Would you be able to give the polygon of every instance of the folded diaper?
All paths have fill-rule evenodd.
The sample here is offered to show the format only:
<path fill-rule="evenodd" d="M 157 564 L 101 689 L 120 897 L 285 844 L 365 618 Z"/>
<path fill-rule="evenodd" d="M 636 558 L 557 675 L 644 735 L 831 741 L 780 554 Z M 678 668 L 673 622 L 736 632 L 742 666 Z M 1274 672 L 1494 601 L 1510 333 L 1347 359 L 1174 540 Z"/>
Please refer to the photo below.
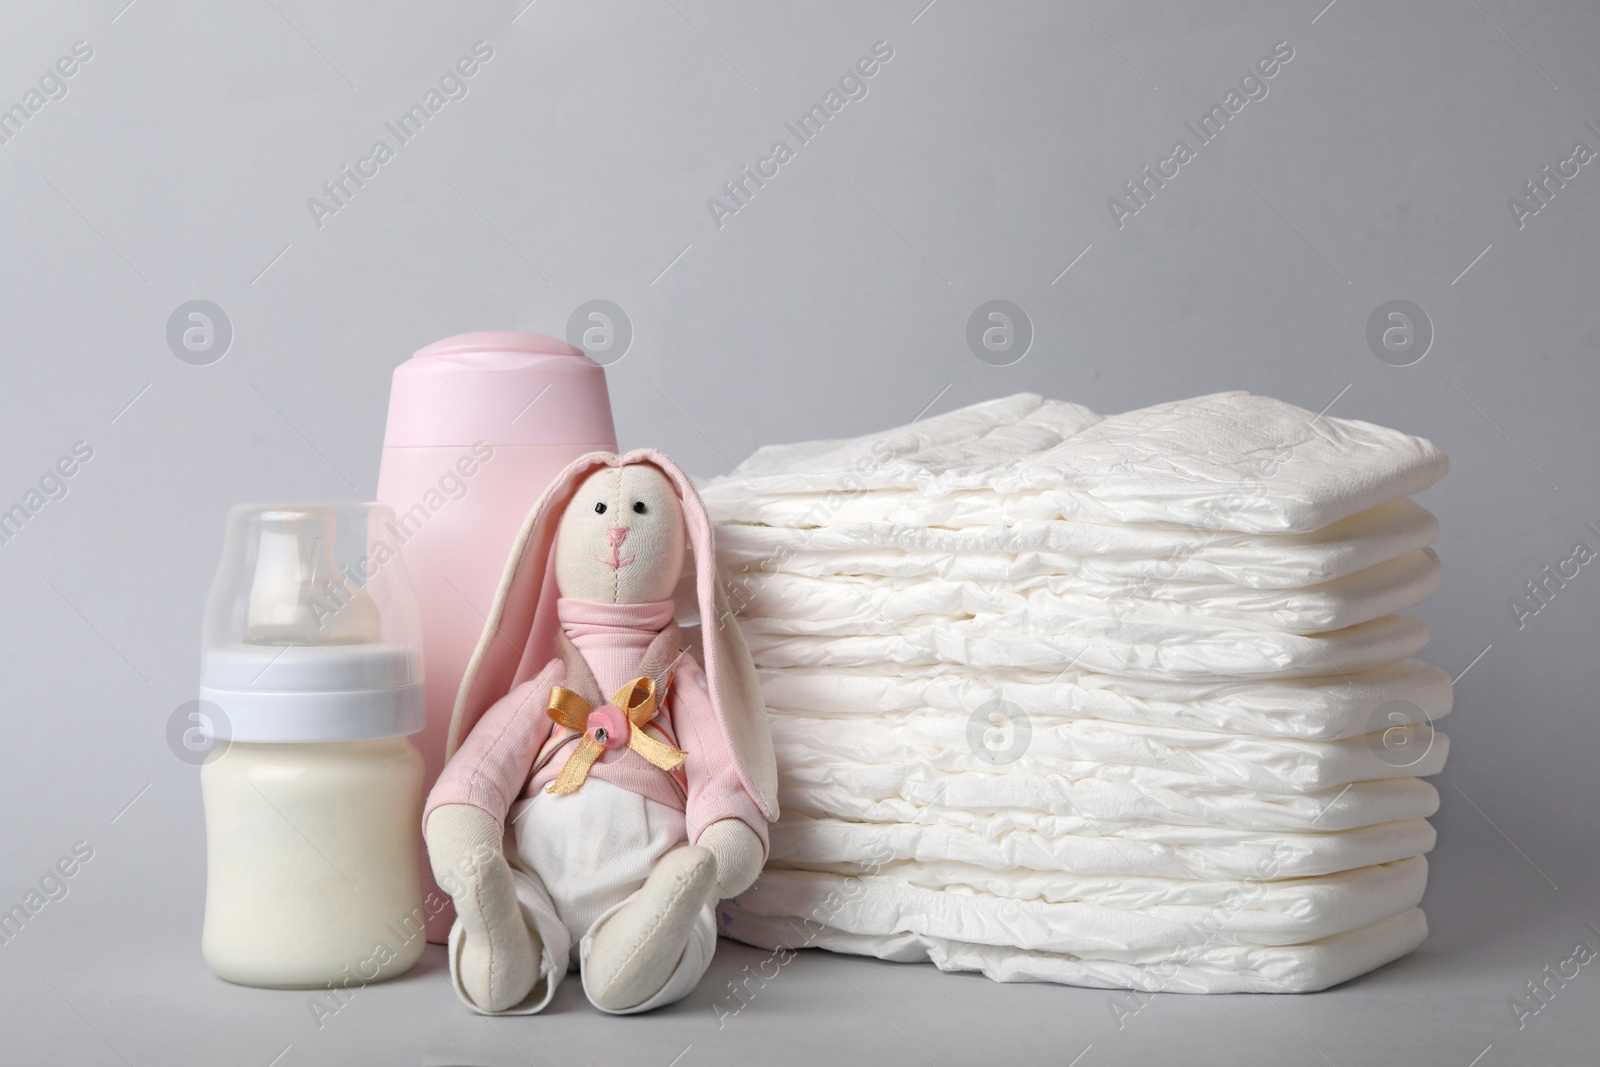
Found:
<path fill-rule="evenodd" d="M 948 790 L 965 780 L 993 779 L 990 789 L 1021 788 L 1030 806 L 1051 791 L 1101 781 L 1132 789 L 1169 790 L 1210 797 L 1217 803 L 1264 793 L 1263 803 L 1277 797 L 1305 797 L 1381 781 L 1438 773 L 1447 757 L 1448 739 L 1428 726 L 1390 726 L 1387 743 L 1374 744 L 1370 736 L 1333 741 L 1291 740 L 1163 726 L 1140 726 L 1089 719 L 1029 716 L 1026 722 L 1001 722 L 1013 735 L 1026 729 L 1025 752 L 998 767 L 990 749 L 972 747 L 973 731 L 995 729 L 985 719 L 925 709 L 914 712 L 885 712 L 872 715 L 814 716 L 790 711 L 773 719 L 773 741 L 796 789 L 802 782 L 835 783 L 869 796 Z M 1394 755 L 1409 746 L 1403 762 Z M 895 778 L 883 778 L 886 769 L 894 769 Z M 994 749 L 1007 748 L 1003 738 Z"/>
<path fill-rule="evenodd" d="M 769 499 L 735 497 L 728 482 L 718 481 L 706 486 L 707 503 L 719 523 L 717 551 L 722 565 L 735 573 L 750 571 L 808 575 L 858 574 L 911 578 L 942 577 L 961 580 L 1012 580 L 1057 575 L 1119 587 L 1148 582 L 1214 581 L 1254 589 L 1297 589 L 1338 578 L 1430 545 L 1438 534 L 1437 519 L 1409 499 L 1383 504 L 1308 534 L 1247 534 L 1179 528 L 1100 525 L 1085 521 L 1008 521 L 1004 506 L 992 494 L 967 494 L 967 499 L 992 525 L 917 527 L 904 515 L 846 523 L 812 498 L 781 516 Z M 832 494 L 839 512 L 852 508 L 870 512 L 875 493 Z M 911 501 L 926 500 L 912 492 Z"/>
<path fill-rule="evenodd" d="M 1149 823 L 1120 826 L 1114 835 L 1070 833 L 1048 823 L 1029 829 L 996 822 L 979 814 L 940 810 L 902 823 L 871 823 L 798 811 L 786 812 L 773 829 L 768 868 L 835 869 L 848 873 L 870 870 L 881 859 L 949 860 L 997 869 L 1221 880 L 1251 878 L 1268 869 L 1281 877 L 1317 876 L 1401 859 L 1431 851 L 1436 835 L 1426 819 L 1414 818 L 1338 832 L 1295 833 L 1272 830 L 1242 830 Z"/>
<path fill-rule="evenodd" d="M 907 931 L 878 935 L 849 933 L 813 919 L 754 915 L 730 901 L 721 914 L 721 933 L 750 944 L 771 949 L 813 947 L 901 962 L 932 962 L 943 971 L 976 971 L 1000 982 L 1042 981 L 1090 987 L 1185 993 L 1311 993 L 1342 983 L 1408 954 L 1425 940 L 1427 928 L 1423 910 L 1415 907 L 1377 923 L 1325 938 L 1286 946 L 1237 945 L 1206 942 L 1185 948 L 1142 951 L 1103 950 L 1094 954 L 1078 955 L 956 941 Z"/>
<path fill-rule="evenodd" d="M 1179 951 L 1205 945 L 1283 945 L 1315 940 L 1367 926 L 1417 906 L 1426 884 L 1427 861 L 1421 856 L 1311 879 L 1221 883 L 1160 881 L 1141 877 L 1009 877 L 980 869 L 976 878 L 961 870 L 892 867 L 872 874 L 848 876 L 816 871 L 775 870 L 738 900 L 738 911 L 756 915 L 808 916 L 826 904 L 825 923 L 843 932 L 878 936 L 905 933 L 1016 949 L 1091 956 L 1104 951 Z"/>
<path fill-rule="evenodd" d="M 873 490 L 914 491 L 919 498 L 955 496 L 953 516 L 930 506 L 915 526 L 957 525 L 962 491 L 974 491 L 1005 508 L 1005 521 L 1070 519 L 1112 525 L 1183 527 L 1231 532 L 1307 532 L 1423 490 L 1444 475 L 1448 461 L 1430 442 L 1371 424 L 1316 415 L 1284 402 L 1237 391 L 1154 406 L 1102 419 L 1080 406 L 1025 394 L 982 403 L 900 429 L 853 439 L 762 448 L 740 465 L 736 474 L 709 482 L 703 497 L 715 516 L 729 516 L 740 500 L 816 493 L 813 503 L 825 516 L 831 496 Z"/>
<path fill-rule="evenodd" d="M 864 822 L 895 823 L 912 819 L 931 805 L 952 808 L 965 817 L 980 817 L 988 831 L 1039 830 L 1053 836 L 1071 834 L 1107 836 L 1127 827 L 1150 825 L 1285 831 L 1341 830 L 1410 818 L 1425 818 L 1437 811 L 1438 795 L 1432 785 L 1411 777 L 1357 783 L 1315 794 L 1264 794 L 1240 790 L 1212 791 L 1194 788 L 1195 782 L 1135 784 L 1092 777 L 1080 782 L 1014 771 L 1001 775 L 947 774 L 932 782 L 916 764 L 846 772 L 791 768 L 779 798 L 799 811 L 814 810 Z"/>
<path fill-rule="evenodd" d="M 1430 595 L 1440 579 L 1434 516 L 1407 498 L 1444 475 L 1446 460 L 1429 442 L 1365 423 L 1322 417 L 1267 398 L 1229 392 L 1103 418 L 1078 405 L 1015 395 L 867 437 L 765 448 L 701 491 L 718 526 L 718 555 L 771 712 L 783 810 L 762 879 L 724 909 L 723 932 L 765 947 L 809 945 L 1025 980 L 1196 992 L 1305 991 L 1337 983 L 1411 950 L 1426 932 L 1419 910 L 1438 792 L 1420 779 L 1442 768 L 1449 742 L 1432 724 L 1450 709 L 1449 676 L 1412 658 L 1429 639 L 1422 622 L 1403 613 Z"/>
<path fill-rule="evenodd" d="M 1073 667 L 1121 677 L 1182 680 L 1271 677 L 1288 678 L 1359 673 L 1413 656 L 1430 637 L 1421 621 L 1411 616 L 1390 615 L 1354 626 L 1316 635 L 1249 630 L 1216 631 L 1111 617 L 1082 619 L 1056 617 L 1044 621 L 1052 629 L 1034 629 L 1026 617 L 981 616 L 885 634 L 809 636 L 770 634 L 753 618 L 745 633 L 758 665 L 776 668 L 827 664 L 864 669 L 959 664 L 970 670 L 1063 670 Z"/>
<path fill-rule="evenodd" d="M 894 632 L 903 626 L 985 615 L 1023 617 L 1035 628 L 1048 628 L 1053 620 L 1080 618 L 1137 619 L 1203 629 L 1249 628 L 1301 634 L 1321 633 L 1369 621 L 1412 606 L 1431 595 L 1440 578 L 1441 565 L 1431 549 L 1419 549 L 1323 583 L 1293 588 L 1250 588 L 1223 581 L 1104 580 L 1077 574 L 1050 573 L 1011 580 L 875 575 L 818 576 L 750 570 L 735 572 L 729 597 L 752 621 L 748 629 L 771 633 L 841 635 Z"/>
<path fill-rule="evenodd" d="M 1081 670 L 1034 672 L 1001 669 L 976 676 L 939 665 L 876 672 L 825 667 L 758 670 L 762 691 L 775 721 L 787 714 L 872 716 L 925 708 L 971 716 L 997 699 L 1027 716 L 1047 714 L 1151 726 L 1172 726 L 1259 736 L 1341 740 L 1396 726 L 1438 719 L 1451 709 L 1450 677 L 1440 669 L 1413 659 L 1361 673 L 1296 679 L 1162 681 L 1093 675 Z"/>

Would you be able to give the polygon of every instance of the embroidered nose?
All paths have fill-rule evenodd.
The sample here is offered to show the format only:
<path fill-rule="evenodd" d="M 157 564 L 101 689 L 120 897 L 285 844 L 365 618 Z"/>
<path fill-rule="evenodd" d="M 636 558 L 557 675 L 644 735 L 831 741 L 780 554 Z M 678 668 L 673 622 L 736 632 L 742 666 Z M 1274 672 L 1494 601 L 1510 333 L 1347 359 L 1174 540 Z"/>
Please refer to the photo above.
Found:
<path fill-rule="evenodd" d="M 611 553 L 609 557 L 603 556 L 595 556 L 596 560 L 616 570 L 633 562 L 636 557 L 632 556 L 624 558 L 620 556 L 620 548 L 627 536 L 630 528 L 611 524 L 607 529 L 607 538 Z"/>

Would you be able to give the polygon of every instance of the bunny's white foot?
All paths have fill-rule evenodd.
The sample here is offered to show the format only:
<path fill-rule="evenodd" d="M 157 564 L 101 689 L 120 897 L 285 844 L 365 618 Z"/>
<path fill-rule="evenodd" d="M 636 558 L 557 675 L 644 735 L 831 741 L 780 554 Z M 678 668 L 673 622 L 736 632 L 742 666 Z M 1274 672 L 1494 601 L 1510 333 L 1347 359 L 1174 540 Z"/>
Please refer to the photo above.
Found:
<path fill-rule="evenodd" d="M 638 1007 L 662 990 L 676 970 L 702 911 L 716 901 L 717 863 L 712 851 L 698 846 L 684 846 L 667 853 L 655 866 L 635 899 L 611 915 L 595 933 L 584 963 L 583 982 L 588 998 L 600 1009 L 618 1014 Z"/>
<path fill-rule="evenodd" d="M 471 1006 L 483 1013 L 498 1013 L 515 1007 L 529 995 L 539 977 L 538 966 L 542 951 L 540 940 L 521 915 L 510 873 L 502 864 L 501 869 L 490 869 L 455 900 L 460 930 L 452 947 L 455 954 L 454 967 L 463 993 Z"/>
<path fill-rule="evenodd" d="M 498 1013 L 514 1007 L 526 998 L 539 978 L 538 968 L 543 948 L 538 935 L 525 920 L 517 898 L 513 875 L 500 849 L 500 824 L 492 815 L 472 805 L 441 805 L 429 818 L 426 834 L 436 878 L 452 895 L 458 917 L 450 940 L 451 968 L 461 995 L 477 1012 Z"/>

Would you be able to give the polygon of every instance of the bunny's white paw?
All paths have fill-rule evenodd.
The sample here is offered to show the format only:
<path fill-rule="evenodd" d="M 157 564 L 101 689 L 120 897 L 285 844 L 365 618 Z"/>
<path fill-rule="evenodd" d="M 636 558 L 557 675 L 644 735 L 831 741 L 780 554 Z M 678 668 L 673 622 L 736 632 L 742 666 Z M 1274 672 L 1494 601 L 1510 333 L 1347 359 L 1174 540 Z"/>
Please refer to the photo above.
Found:
<path fill-rule="evenodd" d="M 607 1012 L 626 1012 L 643 1004 L 667 985 L 684 953 L 699 913 L 716 900 L 717 861 L 710 849 L 686 845 L 662 856 L 634 900 L 610 916 L 595 934 L 583 967 L 583 984 L 590 1001 Z"/>
<path fill-rule="evenodd" d="M 457 910 L 457 926 L 451 937 L 452 969 L 462 996 L 476 1011 L 487 1013 L 501 1012 L 523 1002 L 536 983 L 542 950 L 540 939 L 524 919 L 509 866 L 499 848 L 500 824 L 494 817 L 473 805 L 441 805 L 429 818 L 426 835 L 436 879 L 451 894 Z"/>

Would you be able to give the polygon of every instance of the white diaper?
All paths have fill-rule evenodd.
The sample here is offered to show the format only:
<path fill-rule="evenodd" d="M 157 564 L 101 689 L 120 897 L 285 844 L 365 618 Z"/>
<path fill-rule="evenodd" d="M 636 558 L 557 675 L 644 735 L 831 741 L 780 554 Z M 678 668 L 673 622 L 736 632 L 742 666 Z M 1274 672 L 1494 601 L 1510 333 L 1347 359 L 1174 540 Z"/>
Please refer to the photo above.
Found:
<path fill-rule="evenodd" d="M 702 488 L 734 609 L 754 658 L 772 722 L 782 809 L 761 880 L 721 910 L 721 933 L 766 948 L 812 946 L 1025 980 L 1191 992 L 1311 991 L 1345 980 L 1414 949 L 1427 930 L 1419 909 L 1439 792 L 1421 779 L 1443 768 L 1450 741 L 1432 725 L 1451 708 L 1450 676 L 1413 659 L 1429 639 L 1426 625 L 1405 613 L 1438 587 L 1437 519 L 1409 498 L 1446 473 L 1444 454 L 1418 437 L 1243 393 L 1223 393 L 1110 416 L 1022 393 L 857 438 L 768 446 Z"/>
<path fill-rule="evenodd" d="M 914 493 L 876 520 L 867 517 L 884 494 L 743 498 L 714 482 L 707 486 L 708 499 L 718 499 L 718 559 L 734 578 L 748 570 L 816 576 L 859 575 L 985 581 L 1008 581 L 1059 575 L 1115 587 L 1120 594 L 1152 583 L 1211 582 L 1260 589 L 1298 589 L 1352 574 L 1432 544 L 1438 535 L 1438 519 L 1415 502 L 1403 499 L 1379 505 L 1311 533 L 1269 534 L 1148 526 L 1104 525 L 1082 521 L 1008 520 L 1008 502 L 988 494 L 965 493 L 966 514 L 936 527 L 914 524 L 912 510 L 936 505 Z M 864 513 L 847 522 L 841 512 Z"/>
<path fill-rule="evenodd" d="M 855 494 L 905 499 L 922 527 L 970 525 L 960 517 L 967 494 L 975 494 L 980 524 L 1062 519 L 1106 525 L 1155 526 L 1248 533 L 1312 532 L 1358 513 L 1421 491 L 1442 477 L 1449 466 L 1442 452 L 1423 439 L 1355 420 L 1320 417 L 1273 398 L 1232 391 L 1159 405 L 1102 418 L 1084 407 L 1023 393 L 861 438 L 763 447 L 739 465 L 736 474 L 708 482 L 701 494 L 716 521 L 773 521 L 741 504 L 754 498 L 767 502 L 811 494 L 828 523 L 845 521 L 838 505 Z"/>
<path fill-rule="evenodd" d="M 765 916 L 741 910 L 735 900 L 724 903 L 724 932 L 730 937 L 765 948 L 813 947 L 901 962 L 931 962 L 943 971 L 975 971 L 999 982 L 1055 982 L 1081 986 L 1160 992 L 1203 993 L 1302 993 L 1328 988 L 1402 957 L 1420 945 L 1428 932 L 1423 910 L 1417 907 L 1357 929 L 1307 943 L 1273 946 L 1203 943 L 1176 949 L 1133 951 L 1108 950 L 1082 955 L 981 944 L 904 931 L 887 934 L 854 934 L 808 918 Z"/>
<path fill-rule="evenodd" d="M 1437 719 L 1451 710 L 1451 676 L 1436 667 L 1412 660 L 1365 673 L 1309 679 L 1156 681 L 1091 674 L 1076 669 L 1064 672 L 991 671 L 977 677 L 942 666 L 874 671 L 831 667 L 768 669 L 758 671 L 767 706 L 776 715 L 794 713 L 825 717 L 854 717 L 929 709 L 958 715 L 963 721 L 998 698 L 1029 716 L 1112 721 L 1142 726 L 1173 727 L 1274 738 L 1346 739 L 1395 724 L 1390 714 L 1402 714 L 1406 723 Z"/>
<path fill-rule="evenodd" d="M 1426 886 L 1427 860 L 1418 855 L 1392 863 L 1308 879 L 1209 882 L 1152 878 L 1138 875 L 1095 876 L 992 871 L 949 864 L 894 863 L 862 876 L 784 869 L 769 871 L 736 902 L 739 913 L 758 916 L 806 916 L 849 934 L 877 936 L 906 933 L 1021 950 L 1091 956 L 1106 952 L 1177 953 L 1206 946 L 1281 946 L 1316 941 L 1370 925 L 1417 906 Z"/>

